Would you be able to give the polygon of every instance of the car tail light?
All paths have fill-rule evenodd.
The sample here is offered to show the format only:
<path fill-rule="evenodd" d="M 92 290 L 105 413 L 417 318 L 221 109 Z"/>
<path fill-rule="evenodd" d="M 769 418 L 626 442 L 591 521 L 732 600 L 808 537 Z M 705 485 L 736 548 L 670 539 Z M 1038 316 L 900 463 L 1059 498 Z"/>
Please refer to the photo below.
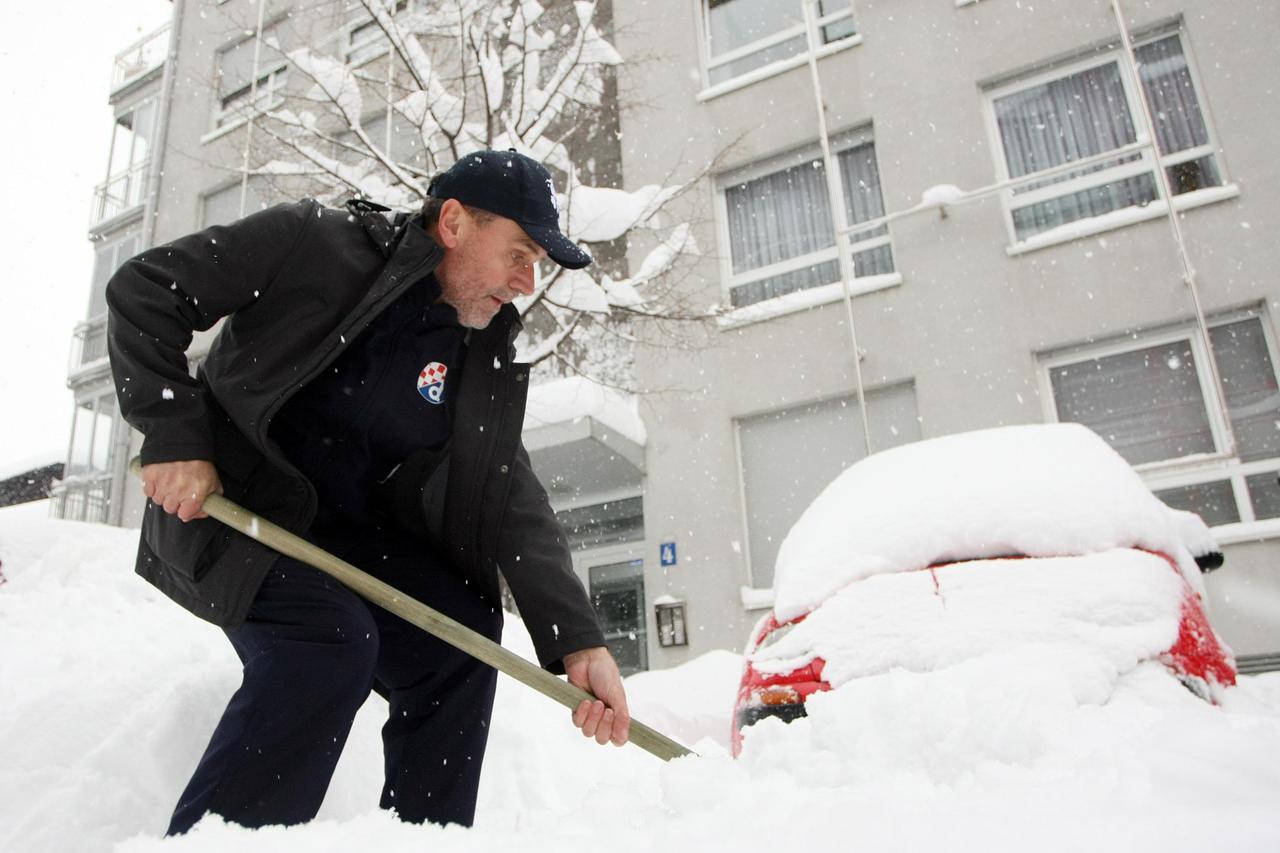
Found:
<path fill-rule="evenodd" d="M 802 700 L 797 690 L 792 687 L 784 685 L 773 685 L 757 692 L 754 697 L 763 705 L 776 705 L 797 703 Z"/>

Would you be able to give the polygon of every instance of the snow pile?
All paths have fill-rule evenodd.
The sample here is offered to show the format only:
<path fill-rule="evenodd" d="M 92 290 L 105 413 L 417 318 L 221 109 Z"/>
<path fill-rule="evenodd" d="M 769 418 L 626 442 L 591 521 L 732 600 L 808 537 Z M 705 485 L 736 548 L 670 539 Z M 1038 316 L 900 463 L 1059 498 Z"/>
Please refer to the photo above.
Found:
<path fill-rule="evenodd" d="M 819 656 L 827 662 L 823 675 L 834 688 L 852 679 L 889 672 L 894 667 L 925 674 L 1016 649 L 1018 654 L 1076 664 L 1087 677 L 1075 682 L 1076 700 L 1100 703 L 1108 699 L 1118 676 L 1169 649 L 1178 633 L 1184 582 L 1163 558 L 1140 551 L 1125 549 L 1087 556 L 1025 560 L 994 560 L 963 563 L 934 570 L 874 576 L 840 591 L 781 638 L 754 653 L 753 664 L 763 672 L 788 672 Z"/>
<path fill-rule="evenodd" d="M 375 807 L 382 776 L 378 732 L 386 705 L 374 696 L 360 713 L 318 821 L 305 826 L 251 831 L 208 817 L 188 837 L 160 839 L 170 810 L 240 673 L 233 653 L 218 631 L 190 617 L 131 574 L 136 533 L 45 519 L 39 506 L 0 510 L 0 555 L 8 579 L 0 594 L 0 849 L 7 851 L 245 851 L 452 851 L 604 849 L 617 853 L 691 849 L 718 851 L 755 849 L 784 833 L 806 850 L 1275 850 L 1280 836 L 1275 794 L 1280 788 L 1280 675 L 1245 677 L 1218 708 L 1198 700 L 1152 663 L 1117 676 L 1109 701 L 1098 705 L 1093 685 L 1112 676 L 1095 660 L 983 639 L 975 612 L 949 642 L 964 649 L 905 650 L 903 658 L 954 662 L 929 672 L 896 668 L 867 675 L 809 701 L 810 717 L 787 726 L 769 719 L 748 730 L 742 759 L 730 760 L 724 747 L 740 657 L 726 652 L 711 653 L 677 669 L 627 679 L 634 715 L 687 739 L 702 756 L 664 764 L 633 748 L 602 748 L 576 734 L 564 710 L 512 680 L 501 678 L 475 829 L 402 825 Z M 512 619 L 503 642 L 528 655 L 530 642 Z"/>
<path fill-rule="evenodd" d="M 590 417 L 640 446 L 645 444 L 647 433 L 638 412 L 635 398 L 581 377 L 569 377 L 538 384 L 529 390 L 524 425 L 525 430 L 574 421 L 584 417 Z"/>
<path fill-rule="evenodd" d="M 1002 427 L 932 439 L 883 451 L 858 462 L 836 478 L 807 509 L 781 545 L 776 568 L 775 611 L 782 622 L 806 612 L 847 584 L 878 574 L 913 570 L 952 560 L 1020 555 L 1049 557 L 1095 553 L 1119 547 L 1141 547 L 1171 555 L 1195 590 L 1202 592 L 1202 580 L 1183 536 L 1190 525 L 1153 496 L 1130 466 L 1097 435 L 1077 423 Z"/>
<path fill-rule="evenodd" d="M 965 192 L 957 186 L 952 184 L 938 184 L 927 189 L 921 194 L 921 199 L 917 206 L 921 208 L 925 207 L 959 203 L 964 199 Z"/>

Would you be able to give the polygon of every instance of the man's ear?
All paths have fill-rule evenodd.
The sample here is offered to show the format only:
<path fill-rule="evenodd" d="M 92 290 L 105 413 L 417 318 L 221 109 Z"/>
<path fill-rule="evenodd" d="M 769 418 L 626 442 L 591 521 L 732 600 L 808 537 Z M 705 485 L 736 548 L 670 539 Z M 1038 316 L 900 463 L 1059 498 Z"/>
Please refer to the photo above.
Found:
<path fill-rule="evenodd" d="M 437 230 L 438 241 L 445 249 L 453 249 L 457 247 L 467 224 L 467 213 L 463 205 L 455 199 L 446 199 L 443 204 L 438 215 Z"/>

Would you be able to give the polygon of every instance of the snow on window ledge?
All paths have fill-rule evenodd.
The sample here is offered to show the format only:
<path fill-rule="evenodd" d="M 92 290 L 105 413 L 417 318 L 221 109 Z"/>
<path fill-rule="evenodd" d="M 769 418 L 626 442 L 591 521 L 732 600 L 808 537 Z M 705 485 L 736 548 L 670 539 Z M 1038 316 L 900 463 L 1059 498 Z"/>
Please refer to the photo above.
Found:
<path fill-rule="evenodd" d="M 1252 541 L 1261 541 L 1280 538 L 1280 519 L 1268 519 L 1260 521 L 1235 523 L 1216 526 L 1211 528 L 1212 536 L 1219 546 L 1223 546 Z"/>
<path fill-rule="evenodd" d="M 774 603 L 774 592 L 772 588 L 761 589 L 743 586 L 740 589 L 740 596 L 743 607 L 748 611 L 772 608 Z"/>
<path fill-rule="evenodd" d="M 842 284 L 838 282 L 827 285 L 794 292 L 732 310 L 717 319 L 717 323 L 722 330 L 733 329 L 843 300 L 844 293 Z M 903 279 L 901 273 L 891 273 L 852 279 L 850 286 L 851 296 L 857 296 L 901 285 Z"/>
<path fill-rule="evenodd" d="M 1162 217 L 1167 215 L 1167 202 L 1159 200 L 1140 207 L 1132 206 L 1097 216 L 1085 218 L 1044 231 L 1006 248 L 1007 255 L 1012 257 L 1138 223 Z M 1238 184 L 1228 184 L 1223 186 L 1201 189 L 1175 196 L 1174 201 L 1175 210 L 1180 211 L 1235 198 L 1241 194 Z"/>
<path fill-rule="evenodd" d="M 697 93 L 696 100 L 702 103 L 807 64 L 809 56 L 807 51 L 797 55 L 777 61 L 725 81 L 708 86 Z M 861 44 L 864 38 L 858 33 L 846 38 L 821 47 L 815 52 L 818 60 L 828 56 Z"/>
<path fill-rule="evenodd" d="M 248 123 L 248 116 L 241 115 L 214 129 L 199 137 L 199 144 L 203 145 L 227 135 L 233 131 L 244 126 Z"/>

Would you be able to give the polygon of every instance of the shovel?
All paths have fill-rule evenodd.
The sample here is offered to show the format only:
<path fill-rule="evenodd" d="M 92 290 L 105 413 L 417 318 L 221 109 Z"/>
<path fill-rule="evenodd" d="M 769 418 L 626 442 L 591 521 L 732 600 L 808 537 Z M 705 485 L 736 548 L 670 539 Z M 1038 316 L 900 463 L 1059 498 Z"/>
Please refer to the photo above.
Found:
<path fill-rule="evenodd" d="M 202 511 L 226 525 L 284 555 L 294 558 L 330 575 L 370 602 L 400 617 L 421 629 L 573 710 L 584 700 L 595 701 L 590 693 L 557 677 L 443 614 L 296 535 L 250 512 L 220 495 L 212 494 L 203 501 Z M 682 745 L 632 718 L 629 742 L 663 760 L 695 754 Z M 129 465 L 134 474 L 141 474 L 141 460 L 135 457 Z"/>

